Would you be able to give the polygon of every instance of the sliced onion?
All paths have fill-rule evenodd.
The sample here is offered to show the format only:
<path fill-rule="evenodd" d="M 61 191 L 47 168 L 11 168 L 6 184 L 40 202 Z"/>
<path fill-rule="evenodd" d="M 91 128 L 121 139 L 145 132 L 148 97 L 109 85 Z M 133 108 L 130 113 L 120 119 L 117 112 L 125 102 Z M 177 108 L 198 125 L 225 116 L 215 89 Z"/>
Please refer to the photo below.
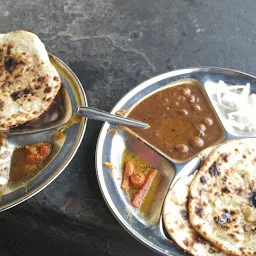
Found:
<path fill-rule="evenodd" d="M 220 80 L 217 87 L 216 96 L 218 105 L 225 110 L 226 114 L 226 120 L 230 126 L 240 130 L 247 131 L 256 131 L 256 94 L 251 94 L 250 89 L 250 84 L 248 83 L 245 85 L 228 85 Z"/>

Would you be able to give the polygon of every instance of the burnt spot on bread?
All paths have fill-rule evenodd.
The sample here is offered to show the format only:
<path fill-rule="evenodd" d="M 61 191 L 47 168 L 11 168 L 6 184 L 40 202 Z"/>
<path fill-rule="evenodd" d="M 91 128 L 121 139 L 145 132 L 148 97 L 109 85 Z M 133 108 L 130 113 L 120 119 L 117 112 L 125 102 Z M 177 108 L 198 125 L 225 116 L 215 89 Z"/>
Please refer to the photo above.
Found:
<path fill-rule="evenodd" d="M 24 94 L 28 94 L 32 93 L 32 89 L 30 88 L 25 88 L 24 90 Z"/>
<path fill-rule="evenodd" d="M 0 111 L 4 106 L 4 102 L 2 101 L 0 101 Z"/>
<path fill-rule="evenodd" d="M 213 248 L 209 248 L 208 252 L 210 253 L 208 254 L 215 254 L 216 252 Z"/>
<path fill-rule="evenodd" d="M 230 190 L 226 187 L 225 187 L 220 190 L 224 193 L 230 193 Z"/>
<path fill-rule="evenodd" d="M 245 249 L 246 248 L 240 247 L 239 249 L 243 254 L 245 250 Z"/>
<path fill-rule="evenodd" d="M 202 195 L 202 194 L 207 190 L 203 189 L 200 189 L 199 194 L 201 197 Z"/>
<path fill-rule="evenodd" d="M 228 233 L 229 236 L 233 238 L 235 238 L 235 235 L 232 233 Z"/>
<path fill-rule="evenodd" d="M 239 188 L 235 189 L 235 190 L 238 195 L 241 195 L 243 191 L 243 189 L 242 188 Z"/>
<path fill-rule="evenodd" d="M 55 76 L 54 76 L 53 80 L 55 81 L 59 81 L 59 77 Z"/>
<path fill-rule="evenodd" d="M 229 228 L 227 224 L 231 223 L 232 222 L 231 217 L 231 216 L 235 214 L 235 212 L 234 211 L 230 211 L 226 209 L 225 208 L 223 214 L 219 215 L 221 216 L 214 217 L 214 220 L 217 225 L 226 230 L 230 229 Z"/>
<path fill-rule="evenodd" d="M 211 176 L 219 176 L 220 173 L 218 169 L 218 162 L 216 162 L 211 166 L 210 171 Z"/>
<path fill-rule="evenodd" d="M 24 93 L 24 91 L 19 91 L 12 93 L 11 96 L 13 100 L 14 101 L 19 100 L 17 99 L 21 98 Z"/>
<path fill-rule="evenodd" d="M 226 230 L 227 229 L 229 228 L 226 226 L 226 222 L 219 216 L 216 217 L 214 217 L 214 220 L 217 225 Z"/>
<path fill-rule="evenodd" d="M 10 82 L 7 82 L 3 84 L 0 86 L 3 88 L 9 87 L 11 84 Z"/>
<path fill-rule="evenodd" d="M 13 47 L 13 45 L 9 44 L 7 48 L 7 52 L 6 50 L 7 55 L 10 55 L 11 54 L 11 50 Z"/>
<path fill-rule="evenodd" d="M 13 77 L 16 79 L 17 79 L 23 76 L 20 74 L 18 74 Z"/>
<path fill-rule="evenodd" d="M 184 210 L 181 210 L 180 212 L 183 219 L 188 220 L 188 211 Z"/>
<path fill-rule="evenodd" d="M 50 93 L 51 91 L 51 87 L 46 87 L 48 88 L 45 88 L 44 92 L 46 93 Z"/>
<path fill-rule="evenodd" d="M 221 155 L 222 159 L 226 162 L 228 161 L 228 155 L 226 153 L 222 153 Z"/>
<path fill-rule="evenodd" d="M 16 66 L 16 61 L 12 58 L 6 58 L 4 62 L 4 68 L 11 73 L 12 73 Z"/>
<path fill-rule="evenodd" d="M 183 244 L 187 247 L 189 247 L 190 243 L 189 243 L 188 239 L 184 239 L 186 240 L 183 240 Z"/>
<path fill-rule="evenodd" d="M 227 176 L 224 176 L 222 179 L 224 182 L 227 181 Z"/>
<path fill-rule="evenodd" d="M 206 243 L 205 239 L 198 234 L 194 234 L 193 237 L 193 245 L 195 243 L 206 244 Z"/>
<path fill-rule="evenodd" d="M 249 196 L 249 204 L 254 208 L 256 208 L 256 192 L 252 191 Z"/>
<path fill-rule="evenodd" d="M 200 178 L 200 182 L 203 184 L 206 184 L 207 182 L 206 178 L 204 178 L 206 177 L 202 175 Z"/>
<path fill-rule="evenodd" d="M 38 76 L 40 77 L 36 80 L 39 82 L 43 81 L 45 78 L 44 76 Z"/>
<path fill-rule="evenodd" d="M 198 231 L 199 230 L 201 229 L 201 226 L 202 225 L 199 224 L 195 225 L 195 227 Z"/>
<path fill-rule="evenodd" d="M 203 209 L 200 205 L 199 207 L 196 207 L 195 210 L 195 214 L 199 216 L 201 219 L 203 217 L 204 213 L 203 214 Z"/>
<path fill-rule="evenodd" d="M 255 233 L 256 231 L 256 227 L 252 227 L 251 229 L 252 233 Z"/>
<path fill-rule="evenodd" d="M 38 85 L 36 86 L 35 87 L 36 91 L 37 90 L 41 89 L 41 87 L 42 86 Z"/>

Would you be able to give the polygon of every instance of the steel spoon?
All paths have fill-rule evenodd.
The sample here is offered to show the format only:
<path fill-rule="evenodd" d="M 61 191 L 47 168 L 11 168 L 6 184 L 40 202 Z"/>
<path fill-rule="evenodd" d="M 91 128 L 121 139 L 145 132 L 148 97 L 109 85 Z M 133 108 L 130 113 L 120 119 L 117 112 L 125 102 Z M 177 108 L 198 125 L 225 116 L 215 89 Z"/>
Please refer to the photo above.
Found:
<path fill-rule="evenodd" d="M 149 126 L 148 124 L 140 121 L 135 120 L 122 117 L 118 116 L 105 112 L 104 111 L 89 107 L 84 107 L 78 106 L 76 112 L 77 114 L 88 118 L 91 119 L 97 120 L 106 121 L 113 124 L 118 124 L 126 126 L 130 126 L 140 128 L 148 128 Z"/>

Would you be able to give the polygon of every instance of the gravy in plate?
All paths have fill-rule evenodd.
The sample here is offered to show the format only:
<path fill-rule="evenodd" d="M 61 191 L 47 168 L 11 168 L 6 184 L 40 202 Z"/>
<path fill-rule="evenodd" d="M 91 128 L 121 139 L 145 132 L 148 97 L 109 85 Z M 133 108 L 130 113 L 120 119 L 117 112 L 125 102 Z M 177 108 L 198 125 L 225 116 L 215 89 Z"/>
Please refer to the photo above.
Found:
<path fill-rule="evenodd" d="M 224 139 L 225 131 L 202 85 L 197 80 L 191 79 L 184 79 L 160 89 L 143 99 L 130 109 L 126 116 L 130 118 L 142 121 L 147 123 L 151 126 L 147 129 L 131 128 L 126 128 L 126 130 L 139 138 L 156 149 L 169 158 L 177 162 L 184 162 L 192 158 L 204 149 L 220 142 Z"/>

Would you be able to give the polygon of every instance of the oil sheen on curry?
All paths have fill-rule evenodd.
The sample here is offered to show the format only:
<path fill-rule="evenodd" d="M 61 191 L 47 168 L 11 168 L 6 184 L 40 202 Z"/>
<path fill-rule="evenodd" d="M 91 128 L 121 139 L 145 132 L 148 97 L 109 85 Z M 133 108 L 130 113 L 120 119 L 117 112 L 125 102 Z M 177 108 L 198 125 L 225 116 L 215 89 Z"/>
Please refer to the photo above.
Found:
<path fill-rule="evenodd" d="M 51 145 L 47 143 L 38 143 L 36 144 L 18 147 L 15 149 L 12 157 L 10 175 L 10 181 L 11 183 L 16 182 L 21 180 L 26 176 L 31 173 L 39 170 L 43 165 L 45 161 L 48 157 L 51 151 Z"/>
<path fill-rule="evenodd" d="M 194 82 L 181 83 L 177 85 L 168 86 L 152 94 L 137 104 L 128 114 L 129 118 L 140 120 L 149 124 L 150 128 L 145 129 L 133 128 L 127 130 L 134 133 L 145 142 L 156 148 L 168 157 L 178 162 L 183 162 L 192 158 L 203 149 L 218 143 L 222 141 L 224 137 L 224 129 L 212 106 L 210 101 L 201 84 L 195 80 L 191 80 Z"/>

